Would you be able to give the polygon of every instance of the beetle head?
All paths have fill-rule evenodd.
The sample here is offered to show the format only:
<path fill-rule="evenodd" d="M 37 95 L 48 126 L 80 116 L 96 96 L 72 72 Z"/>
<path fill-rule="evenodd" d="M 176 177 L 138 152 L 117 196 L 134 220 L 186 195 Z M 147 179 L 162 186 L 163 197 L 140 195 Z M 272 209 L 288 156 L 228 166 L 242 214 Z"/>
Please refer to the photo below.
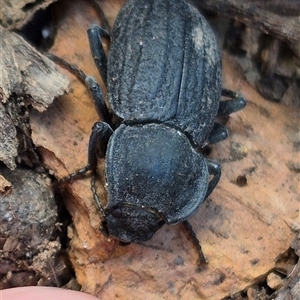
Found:
<path fill-rule="evenodd" d="M 102 231 L 106 235 L 110 235 L 114 237 L 123 242 L 128 243 L 133 242 L 135 243 L 143 241 L 150 240 L 153 235 L 164 223 L 161 215 L 156 211 L 142 206 L 134 205 L 127 203 L 123 203 L 123 204 L 106 209 L 106 220 L 102 224 Z"/>

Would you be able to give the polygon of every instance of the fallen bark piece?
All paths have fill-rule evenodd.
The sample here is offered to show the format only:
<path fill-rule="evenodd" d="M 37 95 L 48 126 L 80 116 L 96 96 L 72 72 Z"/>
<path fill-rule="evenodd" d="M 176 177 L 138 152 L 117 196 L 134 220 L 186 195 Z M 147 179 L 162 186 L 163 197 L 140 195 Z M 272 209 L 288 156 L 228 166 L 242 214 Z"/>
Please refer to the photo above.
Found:
<path fill-rule="evenodd" d="M 280 276 L 274 272 L 270 273 L 267 277 L 267 283 L 269 287 L 273 289 L 277 289 L 281 287 L 283 285 L 284 279 Z"/>
<path fill-rule="evenodd" d="M 3 196 L 4 197 L 11 193 L 12 187 L 11 183 L 5 179 L 1 174 L 0 177 L 0 196 Z"/>
<path fill-rule="evenodd" d="M 10 169 L 14 169 L 16 166 L 15 160 L 18 154 L 18 149 L 19 143 L 17 137 L 17 132 L 16 127 L 19 127 L 24 134 L 30 139 L 30 133 L 28 121 L 28 105 L 31 105 L 40 112 L 44 111 L 53 101 L 54 98 L 62 94 L 67 90 L 69 83 L 68 78 L 57 71 L 55 64 L 45 57 L 29 44 L 20 36 L 5 29 L 0 27 L 1 52 L 0 69 L 0 147 L 0 161 L 3 161 Z"/>
<path fill-rule="evenodd" d="M 3 103 L 5 103 L 13 93 L 19 96 L 30 96 L 30 104 L 39 111 L 45 110 L 52 102 L 54 98 L 62 94 L 67 90 L 69 83 L 67 77 L 58 72 L 54 63 L 45 57 L 18 35 L 0 27 L 1 52 L 0 71 L 0 98 Z"/>
<path fill-rule="evenodd" d="M 254 27 L 264 32 L 275 36 L 281 39 L 293 41 L 299 41 L 300 33 L 300 1 L 276 1 L 276 6 L 273 5 L 273 1 L 267 4 L 265 1 L 248 1 L 246 2 L 242 0 L 209 0 L 199 1 L 195 0 L 195 3 L 204 8 L 220 14 L 228 16 L 229 18 L 233 18 L 246 24 L 250 27 Z"/>
<path fill-rule="evenodd" d="M 0 167 L 0 173 L 1 181 L 6 180 L 5 187 L 9 187 L 11 192 L 7 194 L 0 193 L 0 266 L 1 272 L 0 285 L 0 289 L 29 285 L 36 285 L 38 281 L 51 277 L 53 283 L 53 271 L 56 267 L 54 261 L 56 255 L 61 247 L 59 241 L 49 241 L 56 235 L 57 208 L 49 178 L 45 176 L 37 174 L 31 170 L 19 169 L 12 171 L 6 168 Z"/>
<path fill-rule="evenodd" d="M 296 265 L 292 268 L 291 269 L 285 281 L 283 286 L 275 293 L 276 295 L 275 300 L 292 300 L 299 299 L 300 291 L 300 261 L 298 258 L 298 261 Z M 295 250 L 296 255 L 299 257 L 300 253 L 300 232 L 298 229 L 298 232 L 293 242 L 292 243 L 291 248 Z M 299 223 L 298 226 L 299 228 Z"/>
<path fill-rule="evenodd" d="M 33 1 L 31 0 L 14 0 L 10 1 L 1 1 L 0 19 L 0 23 L 3 27 L 7 28 L 12 29 L 20 28 L 30 20 L 38 10 L 45 9 L 52 3 L 58 1 L 56 0 Z"/>

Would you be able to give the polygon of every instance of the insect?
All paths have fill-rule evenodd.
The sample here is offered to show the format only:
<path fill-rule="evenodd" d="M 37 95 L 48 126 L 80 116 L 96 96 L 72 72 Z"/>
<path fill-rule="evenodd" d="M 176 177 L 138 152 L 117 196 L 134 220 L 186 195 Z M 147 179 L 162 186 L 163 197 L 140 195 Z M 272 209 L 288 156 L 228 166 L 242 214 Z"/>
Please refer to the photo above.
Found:
<path fill-rule="evenodd" d="M 86 166 L 64 178 L 63 182 L 72 180 L 88 171 L 92 171 L 92 188 L 95 201 L 102 218 L 101 231 L 107 236 L 112 236 L 125 243 L 137 243 L 151 239 L 154 233 L 164 224 L 172 224 L 183 223 L 190 234 L 198 250 L 200 262 L 205 262 L 199 241 L 187 219 L 196 212 L 202 202 L 209 196 L 216 186 L 221 176 L 221 168 L 219 163 L 207 159 L 197 150 L 207 144 L 219 142 L 228 136 L 227 128 L 215 122 L 216 115 L 226 115 L 244 108 L 246 101 L 234 92 L 222 89 L 220 52 L 214 34 L 205 19 L 194 7 L 183 0 L 129 0 L 123 7 L 117 17 L 110 37 L 107 31 L 94 24 L 88 31 L 90 46 L 95 63 L 103 80 L 107 84 L 109 109 L 99 85 L 93 78 L 82 75 L 90 91 L 97 110 L 102 120 L 94 124 L 90 138 L 88 153 L 88 162 Z M 96 192 L 95 185 L 97 158 L 106 158 L 106 177 L 108 197 L 107 203 L 104 207 Z M 107 58 L 100 40 L 108 37 L 112 40 Z M 112 121 L 112 114 L 120 121 L 120 126 Z M 220 101 L 222 95 L 232 99 Z"/>

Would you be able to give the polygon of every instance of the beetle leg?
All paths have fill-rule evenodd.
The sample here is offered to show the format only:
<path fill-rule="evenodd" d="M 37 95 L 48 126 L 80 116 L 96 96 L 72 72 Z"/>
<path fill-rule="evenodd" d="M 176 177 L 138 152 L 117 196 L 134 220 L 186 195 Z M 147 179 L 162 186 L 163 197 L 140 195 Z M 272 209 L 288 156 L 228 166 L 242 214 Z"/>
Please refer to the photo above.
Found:
<path fill-rule="evenodd" d="M 199 241 L 190 223 L 186 220 L 182 222 L 189 234 L 192 239 L 193 242 L 197 250 L 199 258 L 200 264 L 206 264 L 206 260 L 202 251 L 202 249 Z"/>
<path fill-rule="evenodd" d="M 89 141 L 88 154 L 88 165 L 92 171 L 91 188 L 96 205 L 104 220 L 103 219 L 104 224 L 106 220 L 106 215 L 104 210 L 102 206 L 98 195 L 96 190 L 95 181 L 95 173 L 97 166 L 97 158 L 104 158 L 106 153 L 107 145 L 110 137 L 113 133 L 113 131 L 109 124 L 102 122 L 96 122 L 93 126 Z"/>
<path fill-rule="evenodd" d="M 78 170 L 59 180 L 59 184 L 61 185 L 71 181 L 77 178 L 82 176 L 89 171 L 95 171 L 97 166 L 97 157 L 102 158 L 105 156 L 108 141 L 113 132 L 112 128 L 108 124 L 104 122 L 96 122 L 92 128 L 92 132 L 90 136 L 88 150 L 88 162 L 86 166 Z"/>
<path fill-rule="evenodd" d="M 86 76 L 85 73 L 76 66 L 71 64 L 56 56 L 50 53 L 47 53 L 46 56 L 53 61 L 61 66 L 65 68 L 75 75 L 83 82 L 84 82 L 89 90 L 96 108 L 98 114 L 103 121 L 111 125 L 112 127 L 112 124 L 109 113 L 108 109 L 105 102 L 103 93 L 99 84 L 90 76 Z"/>
<path fill-rule="evenodd" d="M 228 97 L 232 99 L 228 100 L 221 101 L 219 102 L 219 106 L 217 114 L 219 116 L 227 116 L 232 113 L 238 111 L 242 109 L 246 106 L 246 100 L 240 95 L 230 90 L 224 89 L 222 89 L 222 96 Z"/>
<path fill-rule="evenodd" d="M 103 37 L 108 38 L 110 38 L 109 33 L 99 26 L 97 25 L 92 25 L 88 30 L 87 32 L 91 51 L 95 63 L 100 75 L 101 75 L 102 79 L 106 86 L 107 80 L 107 59 L 101 40 Z"/>
<path fill-rule="evenodd" d="M 216 186 L 220 178 L 221 174 L 221 168 L 220 164 L 216 162 L 211 160 L 207 160 L 208 172 L 211 175 L 213 175 L 213 177 L 210 182 L 209 182 L 207 191 L 205 197 L 206 198 L 209 196 Z M 189 234 L 197 250 L 199 257 L 200 264 L 206 264 L 206 261 L 199 241 L 190 223 L 186 220 L 182 222 Z"/>
<path fill-rule="evenodd" d="M 221 168 L 220 164 L 215 161 L 210 160 L 206 160 L 207 162 L 208 169 L 208 173 L 211 175 L 213 175 L 213 177 L 210 181 L 208 185 L 207 191 L 205 197 L 206 198 L 209 196 L 216 186 L 220 179 L 221 175 Z"/>
<path fill-rule="evenodd" d="M 106 153 L 107 144 L 110 137 L 113 133 L 113 131 L 109 124 L 108 124 L 104 122 L 96 122 L 93 126 L 91 135 L 90 136 L 88 150 L 88 164 L 91 168 L 91 170 L 95 170 L 97 166 L 97 158 L 104 158 Z"/>
<path fill-rule="evenodd" d="M 215 122 L 212 130 L 208 138 L 208 143 L 210 144 L 214 144 L 221 141 L 226 139 L 228 136 L 228 131 L 226 127 L 220 124 Z"/>
<path fill-rule="evenodd" d="M 101 8 L 101 6 L 96 2 L 98 1 L 91 1 L 90 5 L 91 4 L 92 5 L 96 12 L 99 16 L 99 18 L 102 22 L 102 26 L 106 32 L 111 32 L 111 30 L 109 24 L 103 11 Z"/>
<path fill-rule="evenodd" d="M 86 85 L 89 90 L 94 103 L 98 114 L 103 121 L 111 126 L 112 126 L 112 124 L 108 109 L 105 102 L 103 93 L 99 84 L 95 81 L 93 77 L 89 76 L 87 76 L 85 80 Z"/>
<path fill-rule="evenodd" d="M 101 223 L 100 230 L 104 236 L 108 237 L 108 232 L 107 227 L 103 224 L 106 224 L 106 215 L 101 203 L 99 196 L 98 196 L 95 183 L 96 183 L 96 178 L 95 173 L 94 171 L 91 180 L 91 188 L 93 196 L 94 201 L 102 217 L 102 221 Z"/>
<path fill-rule="evenodd" d="M 90 166 L 88 165 L 86 165 L 86 166 L 80 169 L 79 169 L 65 177 L 64 177 L 58 181 L 58 185 L 61 186 L 71 181 L 72 181 L 77 178 L 82 176 L 86 173 L 91 170 Z"/>

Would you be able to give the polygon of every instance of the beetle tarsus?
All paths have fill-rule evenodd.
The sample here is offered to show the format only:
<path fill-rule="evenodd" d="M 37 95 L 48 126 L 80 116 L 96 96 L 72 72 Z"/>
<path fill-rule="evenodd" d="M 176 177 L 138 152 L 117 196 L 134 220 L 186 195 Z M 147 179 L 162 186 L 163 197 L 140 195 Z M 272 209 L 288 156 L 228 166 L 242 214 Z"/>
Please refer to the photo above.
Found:
<path fill-rule="evenodd" d="M 84 175 L 89 171 L 91 170 L 91 166 L 89 164 L 84 167 L 72 173 L 65 177 L 64 177 L 58 181 L 59 186 L 60 185 L 64 185 L 78 178 L 78 177 L 82 177 Z"/>
<path fill-rule="evenodd" d="M 190 223 L 186 220 L 182 222 L 188 232 L 197 250 L 199 258 L 199 262 L 202 266 L 202 264 L 207 264 L 206 260 L 202 251 L 202 248 L 198 239 Z"/>
<path fill-rule="evenodd" d="M 109 34 L 111 32 L 111 28 L 110 27 L 107 19 L 101 7 L 97 1 L 93 0 L 89 3 L 91 3 L 94 9 L 98 15 L 100 20 L 102 21 L 102 26 L 103 30 L 107 32 Z"/>
<path fill-rule="evenodd" d="M 87 76 L 86 75 L 83 71 L 78 68 L 78 66 L 71 64 L 67 62 L 63 59 L 51 53 L 45 53 L 45 56 L 49 59 L 67 70 L 74 75 L 81 81 L 84 83 Z"/>
<path fill-rule="evenodd" d="M 106 215 L 104 210 L 101 204 L 100 198 L 99 197 L 97 193 L 96 184 L 95 185 L 96 178 L 95 174 L 93 174 L 91 180 L 91 188 L 94 200 L 95 203 L 103 219 L 103 222 L 105 222 L 105 217 Z"/>

